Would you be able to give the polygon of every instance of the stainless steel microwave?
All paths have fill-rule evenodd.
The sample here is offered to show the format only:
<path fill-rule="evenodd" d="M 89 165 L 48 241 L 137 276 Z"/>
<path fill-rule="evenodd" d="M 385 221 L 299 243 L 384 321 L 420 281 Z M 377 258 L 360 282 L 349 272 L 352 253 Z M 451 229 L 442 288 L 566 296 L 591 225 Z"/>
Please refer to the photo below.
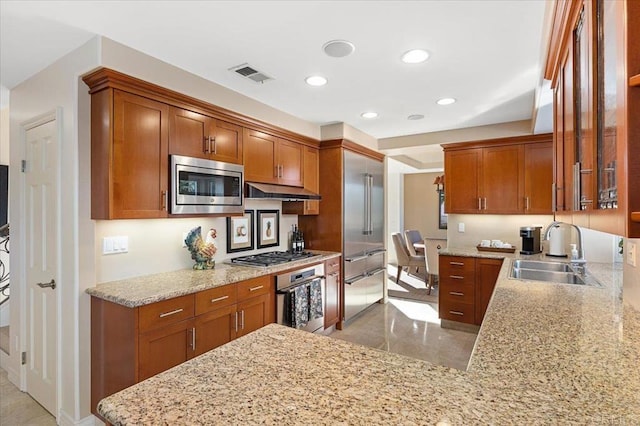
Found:
<path fill-rule="evenodd" d="M 223 214 L 243 213 L 244 167 L 240 165 L 198 158 L 171 155 L 171 214 L 208 214 L 212 213 Z"/>

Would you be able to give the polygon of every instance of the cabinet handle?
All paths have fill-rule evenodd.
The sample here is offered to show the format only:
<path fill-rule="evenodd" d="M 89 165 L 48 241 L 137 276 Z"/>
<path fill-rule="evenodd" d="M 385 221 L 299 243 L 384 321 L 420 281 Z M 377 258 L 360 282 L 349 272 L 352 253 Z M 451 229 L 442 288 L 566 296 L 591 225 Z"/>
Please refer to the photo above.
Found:
<path fill-rule="evenodd" d="M 332 269 L 333 268 L 339 266 L 339 264 L 337 263 L 333 263 L 329 265 Z"/>
<path fill-rule="evenodd" d="M 530 199 L 527 195 L 527 197 L 525 197 L 525 210 L 527 210 L 527 212 L 530 208 Z"/>
<path fill-rule="evenodd" d="M 179 313 L 183 311 L 183 308 L 180 308 L 169 312 L 163 313 L 160 314 L 159 317 L 162 318 L 173 315 Z"/>
<path fill-rule="evenodd" d="M 276 165 L 275 168 L 275 177 L 277 178 L 281 177 L 279 175 L 279 165 Z"/>
<path fill-rule="evenodd" d="M 448 276 L 453 279 L 464 279 L 464 277 L 462 276 L 452 275 Z"/>
<path fill-rule="evenodd" d="M 238 330 L 238 313 L 236 310 L 235 315 L 235 322 L 234 320 L 235 327 L 235 331 L 237 334 Z"/>
<path fill-rule="evenodd" d="M 195 351 L 196 349 L 196 330 L 194 326 L 192 329 L 192 350 Z"/>
<path fill-rule="evenodd" d="M 167 191 L 161 191 L 162 206 L 162 210 L 167 210 Z"/>
<path fill-rule="evenodd" d="M 462 262 L 450 262 L 450 265 L 460 266 L 464 266 L 464 263 Z"/>
<path fill-rule="evenodd" d="M 203 152 L 206 153 L 210 153 L 208 152 L 209 146 L 209 138 L 208 136 L 204 136 L 203 139 Z"/>
<path fill-rule="evenodd" d="M 249 291 L 252 292 L 263 288 L 265 286 L 261 285 L 260 286 L 256 286 L 256 287 L 249 288 Z"/>
<path fill-rule="evenodd" d="M 449 292 L 450 295 L 459 296 L 464 296 L 464 293 L 460 292 Z"/>
<path fill-rule="evenodd" d="M 487 210 L 487 199 L 485 196 L 483 199 L 484 206 L 484 210 Z"/>
<path fill-rule="evenodd" d="M 245 326 L 244 310 L 242 310 L 241 313 L 241 329 L 244 330 Z"/>
<path fill-rule="evenodd" d="M 216 298 L 210 300 L 212 301 L 209 302 L 213 303 L 224 300 L 229 298 L 229 296 L 227 295 Z"/>
<path fill-rule="evenodd" d="M 334 272 L 327 275 L 330 277 L 333 277 L 338 276 L 338 272 Z"/>
<path fill-rule="evenodd" d="M 459 311 L 451 311 L 450 309 L 449 313 L 454 315 L 463 316 L 464 316 L 464 313 Z"/>
<path fill-rule="evenodd" d="M 213 143 L 213 147 L 212 151 L 210 147 L 210 151 L 211 150 L 213 154 L 217 154 L 217 147 L 216 138 L 215 136 L 210 138 L 210 143 Z"/>
<path fill-rule="evenodd" d="M 482 198 L 480 197 L 478 197 L 478 210 L 482 210 L 482 206 L 481 201 L 482 203 Z"/>

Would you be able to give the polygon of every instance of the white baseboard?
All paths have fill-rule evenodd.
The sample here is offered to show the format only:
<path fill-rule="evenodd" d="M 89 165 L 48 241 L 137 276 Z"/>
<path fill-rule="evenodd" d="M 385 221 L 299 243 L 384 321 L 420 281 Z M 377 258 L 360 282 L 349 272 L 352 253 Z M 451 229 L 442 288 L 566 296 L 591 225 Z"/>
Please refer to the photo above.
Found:
<path fill-rule="evenodd" d="M 19 372 L 10 367 L 10 357 L 4 352 L 0 350 L 0 368 L 4 369 L 7 373 L 9 381 L 13 384 L 19 389 L 22 390 L 20 384 L 20 376 Z"/>
<path fill-rule="evenodd" d="M 91 414 L 83 419 L 76 421 L 64 411 L 60 411 L 60 417 L 57 423 L 61 426 L 104 426 L 105 424 L 99 419 L 95 416 Z"/>

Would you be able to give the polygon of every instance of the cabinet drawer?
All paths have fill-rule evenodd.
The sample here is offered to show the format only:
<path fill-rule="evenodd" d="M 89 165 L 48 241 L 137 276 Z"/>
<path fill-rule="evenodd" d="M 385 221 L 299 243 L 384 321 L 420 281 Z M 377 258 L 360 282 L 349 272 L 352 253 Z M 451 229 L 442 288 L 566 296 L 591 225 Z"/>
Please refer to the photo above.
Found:
<path fill-rule="evenodd" d="M 264 276 L 248 280 L 237 283 L 237 297 L 238 301 L 245 300 L 245 299 L 264 294 L 267 294 L 271 292 L 271 276 Z"/>
<path fill-rule="evenodd" d="M 199 292 L 195 296 L 195 315 L 199 315 L 206 312 L 236 303 L 237 298 L 236 295 L 236 284 L 230 284 Z"/>
<path fill-rule="evenodd" d="M 193 317 L 194 315 L 194 295 L 191 294 L 143 306 L 139 308 L 139 330 L 141 332 L 175 323 Z"/>
<path fill-rule="evenodd" d="M 467 283 L 473 283 L 475 272 L 475 258 L 447 256 L 440 256 L 439 261 L 439 274 L 442 280 L 447 280 L 450 276 L 452 280 L 463 280 Z"/>
<path fill-rule="evenodd" d="M 445 303 L 449 301 L 456 303 L 467 303 L 471 304 L 475 302 L 475 289 L 473 285 L 452 282 L 454 283 L 440 284 L 439 299 Z"/>
<path fill-rule="evenodd" d="M 475 320 L 475 315 L 474 304 L 447 301 L 439 305 L 439 314 L 441 319 L 473 324 Z"/>

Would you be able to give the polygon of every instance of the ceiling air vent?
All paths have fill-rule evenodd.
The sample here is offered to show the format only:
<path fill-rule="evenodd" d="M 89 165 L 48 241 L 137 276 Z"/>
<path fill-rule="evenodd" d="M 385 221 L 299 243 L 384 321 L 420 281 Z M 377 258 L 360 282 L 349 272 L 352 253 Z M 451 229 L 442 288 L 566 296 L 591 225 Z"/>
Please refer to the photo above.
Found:
<path fill-rule="evenodd" d="M 229 70 L 234 72 L 241 76 L 252 80 L 257 83 L 263 83 L 267 81 L 273 80 L 273 78 L 257 70 L 251 66 L 246 63 L 230 68 Z"/>

